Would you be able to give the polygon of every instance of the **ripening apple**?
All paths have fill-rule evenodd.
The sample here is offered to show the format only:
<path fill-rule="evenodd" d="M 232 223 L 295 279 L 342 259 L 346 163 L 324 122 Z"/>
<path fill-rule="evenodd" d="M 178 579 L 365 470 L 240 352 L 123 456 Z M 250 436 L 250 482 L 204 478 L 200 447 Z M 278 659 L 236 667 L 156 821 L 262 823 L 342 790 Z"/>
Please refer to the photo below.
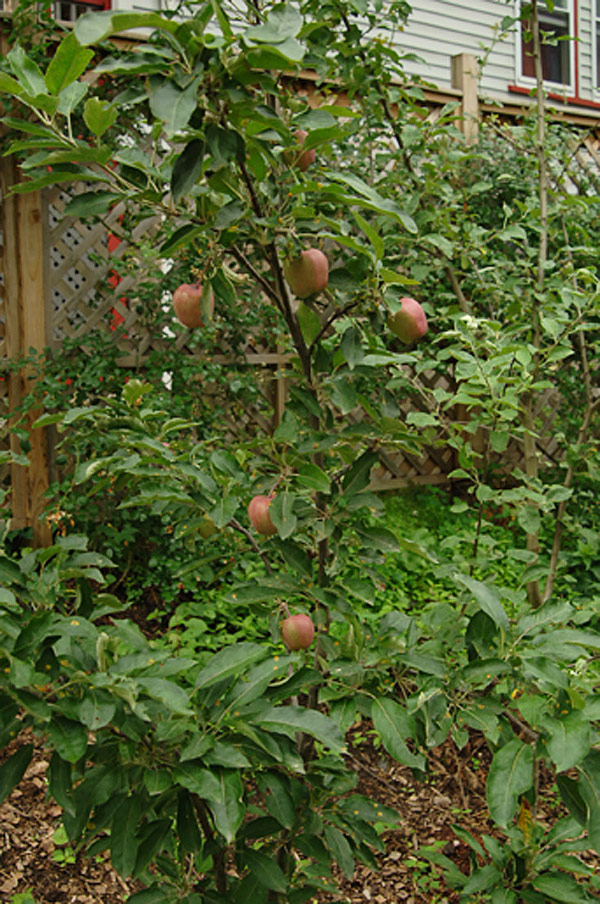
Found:
<path fill-rule="evenodd" d="M 314 248 L 310 248 L 301 252 L 300 256 L 294 260 L 287 263 L 284 269 L 285 277 L 292 291 L 297 297 L 302 299 L 307 298 L 324 290 L 328 284 L 328 275 L 329 267 L 327 258 L 323 252 Z"/>
<path fill-rule="evenodd" d="M 191 328 L 196 328 L 204 326 L 202 304 L 203 288 L 202 283 L 197 282 L 193 284 L 182 284 L 177 288 L 173 294 L 173 306 L 178 320 L 185 326 Z M 209 300 L 209 308 L 211 315 L 214 310 L 214 297 L 211 293 Z"/>
<path fill-rule="evenodd" d="M 391 331 L 404 342 L 408 344 L 413 342 L 425 335 L 428 329 L 427 321 L 425 313 L 419 302 L 412 298 L 404 296 L 401 300 L 401 309 L 390 315 L 388 319 L 388 325 Z"/>
<path fill-rule="evenodd" d="M 284 620 L 281 625 L 281 636 L 288 650 L 293 651 L 303 649 L 307 649 L 311 644 L 314 638 L 315 628 L 312 620 L 307 614 L 298 614 L 289 617 Z"/>
<path fill-rule="evenodd" d="M 199 534 L 202 539 L 208 539 L 219 531 L 213 519 L 206 515 L 202 520 L 199 526 L 198 530 Z"/>
<path fill-rule="evenodd" d="M 308 136 L 308 131 L 301 129 L 297 129 L 293 134 L 299 148 L 287 149 L 284 153 L 284 159 L 289 166 L 294 165 L 298 167 L 300 171 L 304 172 L 311 164 L 315 162 L 316 156 L 316 149 L 311 149 L 304 151 L 301 150 Z"/>
<path fill-rule="evenodd" d="M 267 536 L 271 536 L 277 533 L 277 530 L 271 519 L 269 511 L 269 507 L 272 501 L 275 497 L 272 495 L 267 496 L 263 495 L 258 495 L 253 497 L 248 506 L 248 515 L 251 524 L 258 533 Z"/>

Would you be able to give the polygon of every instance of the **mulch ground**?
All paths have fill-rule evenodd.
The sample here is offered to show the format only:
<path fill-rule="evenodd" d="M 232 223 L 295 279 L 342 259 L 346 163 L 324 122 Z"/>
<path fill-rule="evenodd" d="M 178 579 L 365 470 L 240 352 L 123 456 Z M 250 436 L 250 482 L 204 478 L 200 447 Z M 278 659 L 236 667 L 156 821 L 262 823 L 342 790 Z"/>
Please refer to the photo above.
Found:
<path fill-rule="evenodd" d="M 398 827 L 385 834 L 386 853 L 377 855 L 378 868 L 375 872 L 359 864 L 351 880 L 341 879 L 341 894 L 322 894 L 318 900 L 322 903 L 340 901 L 346 904 L 433 904 L 454 904 L 458 897 L 443 885 L 435 869 L 418 857 L 419 847 L 439 843 L 439 849 L 467 874 L 470 848 L 456 838 L 451 826 L 457 823 L 479 838 L 481 833 L 494 834 L 494 827 L 488 822 L 485 801 L 485 777 L 490 758 L 484 738 L 474 732 L 465 748 L 459 752 L 451 741 L 429 754 L 431 773 L 426 782 L 415 781 L 410 770 L 396 763 L 380 748 L 375 747 L 368 726 L 352 730 L 348 764 L 357 772 L 360 793 L 396 809 L 402 818 Z M 36 904 L 122 904 L 138 886 L 122 880 L 105 858 L 89 859 L 75 856 L 69 846 L 61 843 L 59 806 L 47 800 L 45 774 L 49 762 L 42 746 L 36 745 L 35 755 L 21 783 L 0 808 L 0 901 L 9 904 L 15 894 L 31 891 Z M 543 821 L 555 815 L 556 803 L 548 790 L 538 816 Z M 3 752 L 2 759 L 12 752 L 12 748 Z"/>

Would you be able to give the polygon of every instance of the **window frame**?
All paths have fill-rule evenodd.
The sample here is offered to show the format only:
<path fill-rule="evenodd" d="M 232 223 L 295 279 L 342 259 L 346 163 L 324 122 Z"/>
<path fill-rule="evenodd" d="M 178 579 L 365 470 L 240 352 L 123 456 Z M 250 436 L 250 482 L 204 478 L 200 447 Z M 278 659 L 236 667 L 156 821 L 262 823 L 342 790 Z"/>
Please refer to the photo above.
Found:
<path fill-rule="evenodd" d="M 565 83 L 544 79 L 544 84 L 552 93 L 561 94 L 576 95 L 578 91 L 578 55 L 576 49 L 577 38 L 580 32 L 578 19 L 579 15 L 578 4 L 573 0 L 566 0 L 566 9 L 562 10 L 568 14 L 568 26 L 572 39 L 566 42 L 568 49 L 569 81 Z M 516 85 L 531 88 L 535 86 L 535 78 L 523 74 L 522 29 L 520 18 L 515 32 L 516 64 Z M 522 0 L 515 0 L 515 15 L 520 16 Z M 544 0 L 537 0 L 538 7 L 545 7 Z"/>

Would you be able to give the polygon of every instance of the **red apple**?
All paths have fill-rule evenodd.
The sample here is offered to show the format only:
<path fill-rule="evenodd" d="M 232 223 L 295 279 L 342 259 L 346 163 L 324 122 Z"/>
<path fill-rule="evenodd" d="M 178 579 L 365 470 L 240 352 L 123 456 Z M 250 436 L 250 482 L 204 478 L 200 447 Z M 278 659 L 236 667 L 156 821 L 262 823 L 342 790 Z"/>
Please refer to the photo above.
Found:
<path fill-rule="evenodd" d="M 303 649 L 307 649 L 311 644 L 313 640 L 315 631 L 314 624 L 311 618 L 305 614 L 299 614 L 287 617 L 281 624 L 281 636 L 288 650 L 293 651 Z"/>
<path fill-rule="evenodd" d="M 388 319 L 388 325 L 391 331 L 404 342 L 408 344 L 425 335 L 428 329 L 425 313 L 419 302 L 412 298 L 408 297 L 401 298 L 401 309 L 391 315 Z"/>
<path fill-rule="evenodd" d="M 296 165 L 303 173 L 316 160 L 316 152 L 315 148 L 304 151 L 300 150 L 303 146 L 308 136 L 308 132 L 302 129 L 297 129 L 294 133 L 294 137 L 300 149 L 287 150 L 284 154 L 284 158 L 288 165 Z"/>
<path fill-rule="evenodd" d="M 256 495 L 250 502 L 248 506 L 248 515 L 251 524 L 258 533 L 267 536 L 272 536 L 278 532 L 272 521 L 268 510 L 274 496 Z"/>
<path fill-rule="evenodd" d="M 301 252 L 300 256 L 286 265 L 284 269 L 285 277 L 292 291 L 297 297 L 302 299 L 307 298 L 324 290 L 328 284 L 328 273 L 329 267 L 327 258 L 324 253 L 317 249 L 311 248 Z"/>
<path fill-rule="evenodd" d="M 197 282 L 193 284 L 182 284 L 175 291 L 173 295 L 173 305 L 177 319 L 185 326 L 191 328 L 196 328 L 204 326 L 202 304 L 203 288 L 201 282 Z M 209 300 L 209 308 L 211 315 L 214 310 L 214 297 L 211 293 Z"/>

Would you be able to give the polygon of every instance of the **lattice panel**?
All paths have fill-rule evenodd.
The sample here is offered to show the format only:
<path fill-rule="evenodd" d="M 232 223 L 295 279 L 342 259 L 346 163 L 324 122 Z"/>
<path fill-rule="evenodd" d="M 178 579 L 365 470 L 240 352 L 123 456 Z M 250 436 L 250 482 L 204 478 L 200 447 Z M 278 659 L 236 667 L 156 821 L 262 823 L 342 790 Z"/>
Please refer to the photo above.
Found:
<path fill-rule="evenodd" d="M 71 193 L 61 189 L 50 192 L 48 204 L 48 232 L 50 292 L 53 312 L 52 335 L 55 342 L 59 343 L 67 337 L 72 339 L 83 338 L 95 329 L 109 327 L 117 319 L 121 328 L 115 338 L 125 355 L 135 353 L 137 358 L 147 350 L 148 340 L 146 332 L 139 329 L 137 315 L 121 300 L 135 294 L 134 277 L 125 275 L 116 285 L 110 285 L 116 259 L 120 260 L 127 250 L 127 245 L 123 242 L 109 250 L 109 231 L 111 227 L 118 228 L 119 219 L 124 211 L 124 205 L 117 205 L 105 218 L 105 225 L 90 225 L 64 215 L 64 209 L 78 189 L 72 189 Z M 153 234 L 161 220 L 156 215 L 143 221 L 134 230 L 133 237 L 135 241 Z"/>

